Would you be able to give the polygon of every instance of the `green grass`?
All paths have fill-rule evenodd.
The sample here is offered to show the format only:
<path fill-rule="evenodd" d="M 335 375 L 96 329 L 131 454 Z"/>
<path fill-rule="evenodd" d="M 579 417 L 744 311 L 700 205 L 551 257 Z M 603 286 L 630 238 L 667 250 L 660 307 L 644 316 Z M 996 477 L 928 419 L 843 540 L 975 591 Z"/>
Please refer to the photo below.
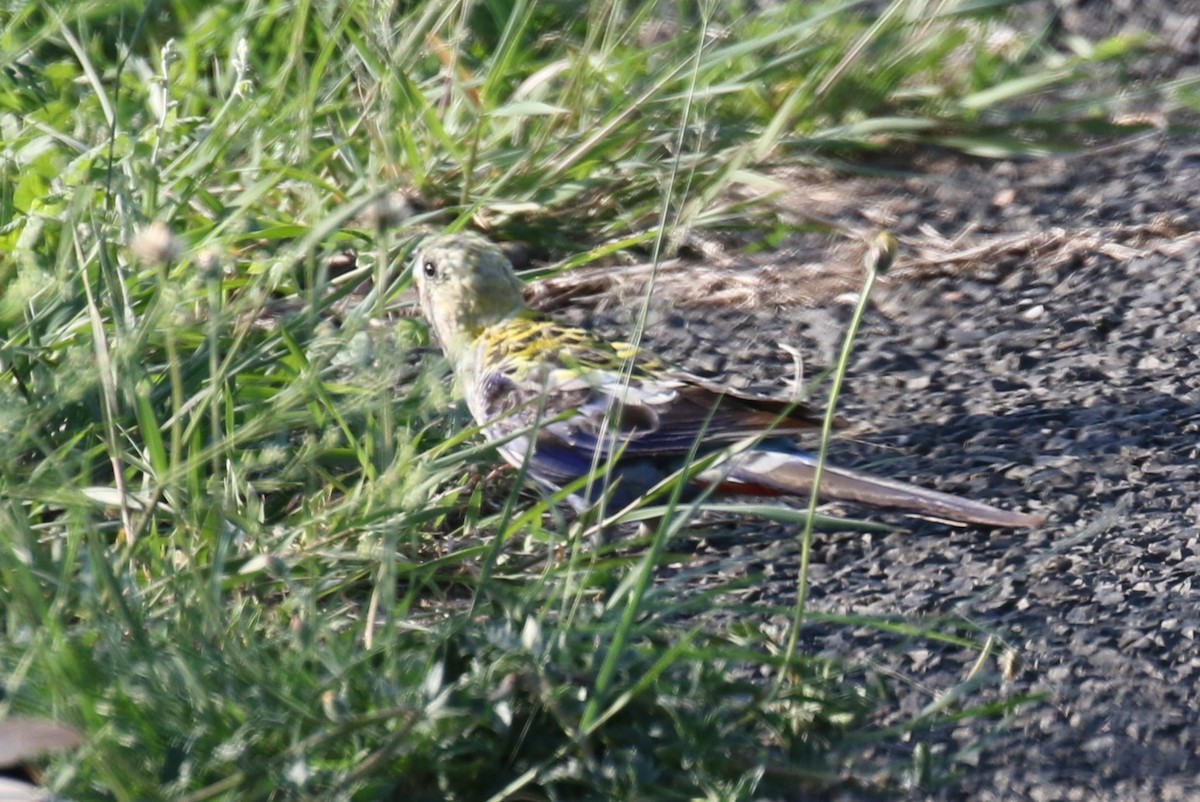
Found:
<path fill-rule="evenodd" d="M 1037 153 L 1072 145 L 1069 134 L 1103 124 L 1102 114 L 1064 121 L 1055 91 L 1116 64 L 1132 45 L 1118 41 L 1058 54 L 1034 36 L 989 45 L 1003 3 L 785 3 L 767 10 L 736 3 L 576 3 L 488 0 L 472 4 L 344 2 L 11 2 L 0 26 L 0 711 L 58 717 L 86 733 L 79 757 L 52 764 L 51 782 L 76 799 L 784 799 L 845 782 L 886 789 L 935 780 L 923 734 L 967 715 L 1003 716 L 1020 700 L 972 701 L 991 664 L 928 715 L 897 721 L 885 682 L 870 672 L 788 649 L 793 608 L 745 607 L 738 581 L 700 583 L 682 546 L 693 510 L 678 509 L 650 537 L 598 548 L 557 506 L 489 473 L 497 461 L 456 406 L 420 321 L 384 316 L 408 285 L 402 266 L 414 233 L 467 225 L 575 265 L 626 247 L 662 253 L 694 232 L 777 227 L 770 204 L 734 200 L 737 185 L 776 186 L 773 169 L 804 162 L 855 163 L 882 151 L 937 145 L 982 154 Z M 962 622 L 834 619 L 807 612 L 807 625 L 875 627 L 882 642 L 931 639 L 966 651 L 985 641 Z M 400 222 L 381 219 L 381 199 L 405 196 L 415 211 Z M 355 270 L 333 276 L 327 257 L 345 247 L 359 251 Z M 167 225 L 157 244 L 144 233 L 155 220 Z M 364 280 L 373 288 L 364 301 L 351 293 Z"/>

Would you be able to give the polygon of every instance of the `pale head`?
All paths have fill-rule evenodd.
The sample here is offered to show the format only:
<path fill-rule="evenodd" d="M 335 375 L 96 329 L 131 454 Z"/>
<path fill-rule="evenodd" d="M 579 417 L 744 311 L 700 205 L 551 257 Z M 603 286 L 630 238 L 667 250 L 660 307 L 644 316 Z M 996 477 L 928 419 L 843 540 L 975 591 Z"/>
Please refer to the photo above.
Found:
<path fill-rule="evenodd" d="M 526 309 L 521 281 L 515 274 L 509 261 L 495 245 L 482 237 L 470 233 L 430 238 L 421 244 L 414 261 L 414 278 L 422 309 L 443 348 L 452 360 L 458 357 L 486 326 L 499 322 Z"/>

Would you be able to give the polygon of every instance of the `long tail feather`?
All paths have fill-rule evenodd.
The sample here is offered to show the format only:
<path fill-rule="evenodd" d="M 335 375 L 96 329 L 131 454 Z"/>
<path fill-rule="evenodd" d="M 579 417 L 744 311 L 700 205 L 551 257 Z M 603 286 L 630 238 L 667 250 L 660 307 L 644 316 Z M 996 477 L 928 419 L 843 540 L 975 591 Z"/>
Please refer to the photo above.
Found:
<path fill-rule="evenodd" d="M 896 481 L 875 477 L 826 464 L 822 473 L 821 496 L 827 499 L 848 501 L 966 523 L 997 527 L 1030 528 L 1041 525 L 1045 520 L 1042 516 L 1000 509 L 980 502 Z M 770 451 L 751 451 L 738 455 L 719 469 L 721 489 L 731 492 L 761 493 L 765 491 L 801 497 L 811 491 L 817 460 L 813 455 Z"/>

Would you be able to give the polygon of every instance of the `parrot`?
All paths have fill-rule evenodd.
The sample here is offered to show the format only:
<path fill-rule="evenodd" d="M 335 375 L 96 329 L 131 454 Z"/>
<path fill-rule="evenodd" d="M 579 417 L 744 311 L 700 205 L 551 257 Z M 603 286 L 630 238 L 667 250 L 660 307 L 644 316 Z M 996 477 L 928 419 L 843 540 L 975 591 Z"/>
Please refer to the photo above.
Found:
<path fill-rule="evenodd" d="M 805 404 L 732 389 L 670 365 L 648 350 L 601 336 L 590 329 L 565 325 L 527 305 L 523 283 L 498 245 L 478 234 L 449 234 L 429 237 L 419 244 L 413 264 L 413 279 L 423 314 L 449 363 L 471 415 L 505 460 L 547 490 L 556 491 L 607 470 L 607 482 L 597 478 L 569 498 L 579 512 L 596 505 L 602 497 L 610 504 L 628 505 L 682 469 L 694 488 L 748 496 L 809 497 L 819 460 L 796 445 L 795 438 L 821 429 L 821 417 Z M 1002 509 L 978 501 L 826 464 L 822 470 L 819 498 L 887 509 L 964 525 L 1030 529 L 1044 522 L 1040 515 Z M 688 463 L 716 455 L 691 472 Z"/>

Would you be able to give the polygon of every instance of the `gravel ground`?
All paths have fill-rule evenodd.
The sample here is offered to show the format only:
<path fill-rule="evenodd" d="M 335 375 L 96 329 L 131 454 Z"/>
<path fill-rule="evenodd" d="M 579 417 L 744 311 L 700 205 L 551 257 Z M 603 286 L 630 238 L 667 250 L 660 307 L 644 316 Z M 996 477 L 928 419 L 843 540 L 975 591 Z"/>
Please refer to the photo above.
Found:
<path fill-rule="evenodd" d="M 966 800 L 1200 800 L 1200 403 L 1200 138 L 1159 133 L 1070 157 L 1031 162 L 982 162 L 932 155 L 908 178 L 836 179 L 818 174 L 795 176 L 793 207 L 864 227 L 886 224 L 908 244 L 907 253 L 976 254 L 940 267 L 935 256 L 884 286 L 857 345 L 844 415 L 868 423 L 836 449 L 835 462 L 1049 515 L 1049 524 L 1034 532 L 988 532 L 917 521 L 898 534 L 823 533 L 816 539 L 812 577 L 813 608 L 824 611 L 961 617 L 996 635 L 1020 664 L 1003 692 L 1042 696 L 1004 721 L 980 718 L 933 736 L 933 753 L 958 779 L 912 799 Z M 784 386 L 794 367 L 777 343 L 792 343 L 826 361 L 849 306 L 833 301 L 837 283 L 811 309 L 762 305 L 687 313 L 688 298 L 654 307 L 648 345 L 704 374 L 749 376 L 756 384 Z M 809 649 L 867 662 L 895 682 L 899 721 L 964 680 L 976 653 L 839 627 L 811 631 Z M 762 573 L 769 579 L 745 598 L 787 604 L 794 596 L 796 549 L 791 533 L 767 527 L 697 545 L 715 567 Z M 776 280 L 822 244 L 808 238 L 749 267 Z M 621 332 L 627 304 L 615 304 L 592 321 Z"/>
<path fill-rule="evenodd" d="M 881 290 L 858 342 L 842 413 L 865 424 L 836 445 L 834 462 L 1048 515 L 1048 524 L 1035 532 L 989 532 L 900 518 L 907 530 L 896 534 L 820 533 L 814 545 L 811 598 L 814 610 L 966 620 L 998 636 L 1013 673 L 999 693 L 1038 696 L 1003 721 L 981 717 L 930 736 L 940 768 L 958 773 L 954 781 L 908 796 L 927 800 L 1200 800 L 1200 437 L 1200 136 L 1157 132 L 1067 157 L 1025 162 L 980 162 L 945 154 L 924 154 L 895 178 L 847 178 L 813 171 L 788 177 L 796 190 L 788 203 L 798 218 L 814 214 L 865 230 L 885 226 L 901 236 L 905 255 Z M 671 266 L 649 320 L 647 345 L 699 373 L 782 390 L 796 370 L 780 343 L 800 347 L 806 376 L 830 359 L 850 310 L 843 293 L 860 282 L 854 259 L 839 251 L 825 262 L 836 278 L 816 281 L 807 272 L 832 243 L 809 235 L 763 257 L 727 257 L 701 243 L 706 259 Z M 863 661 L 894 684 L 897 722 L 963 681 L 978 654 L 917 639 L 889 641 L 876 630 L 816 627 L 807 636 L 809 650 Z M 1147 25 L 1173 43 L 1146 68 L 1184 75 L 1200 57 L 1196 39 L 1178 32 L 1200 23 L 1198 4 L 1111 4 L 1061 0 L 1032 6 L 1057 15 L 1062 32 L 1099 36 Z M 755 572 L 768 578 L 744 598 L 786 604 L 794 598 L 797 551 L 792 532 L 763 525 L 696 544 L 717 574 Z M 730 280 L 704 278 L 714 261 L 735 274 L 740 267 L 766 284 L 753 297 L 717 302 Z M 626 299 L 575 315 L 615 334 L 627 334 L 636 286 Z M 862 789 L 839 792 L 846 800 L 866 798 Z"/>

